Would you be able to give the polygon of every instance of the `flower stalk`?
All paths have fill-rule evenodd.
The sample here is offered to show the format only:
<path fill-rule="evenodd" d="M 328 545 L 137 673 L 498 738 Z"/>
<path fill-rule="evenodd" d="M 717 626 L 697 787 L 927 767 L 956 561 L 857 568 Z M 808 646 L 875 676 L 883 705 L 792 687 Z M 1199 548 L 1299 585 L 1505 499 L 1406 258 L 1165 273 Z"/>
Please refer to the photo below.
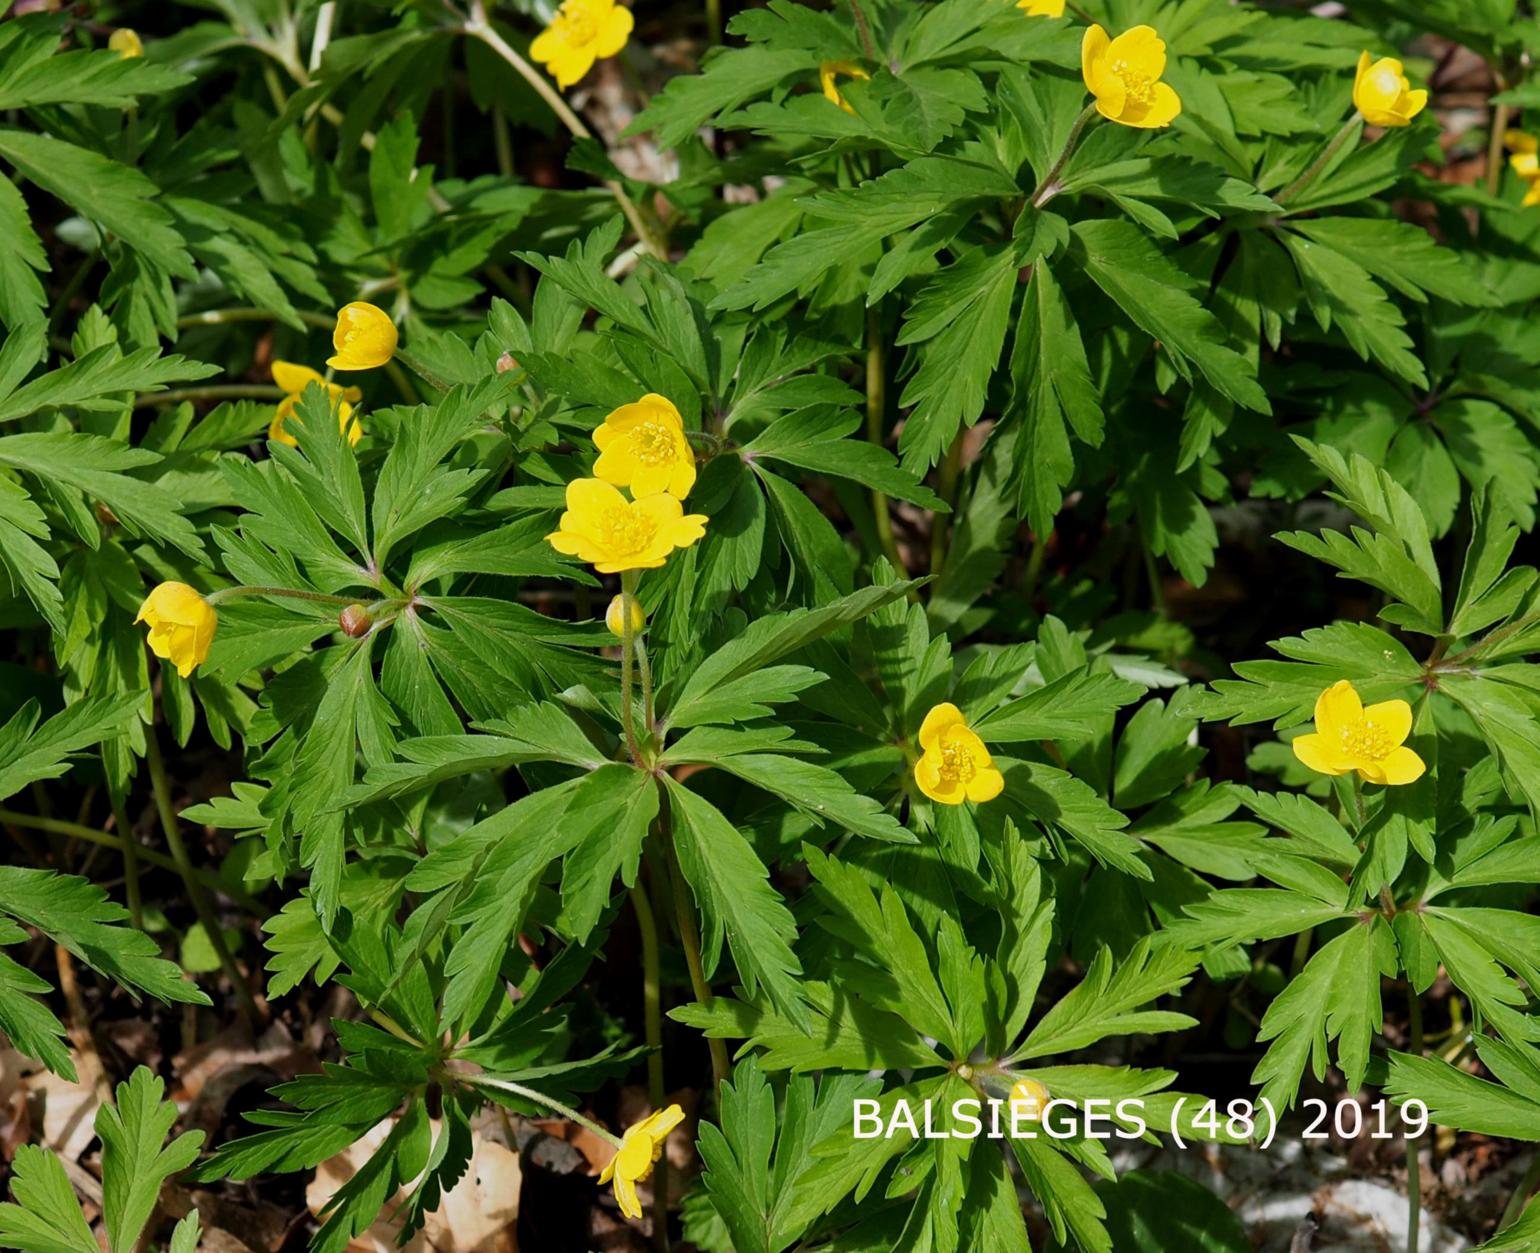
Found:
<path fill-rule="evenodd" d="M 1294 182 L 1272 199 L 1281 206 L 1286 205 L 1300 192 L 1312 184 L 1336 156 L 1350 137 L 1357 132 L 1363 120 L 1362 116 L 1356 109 L 1317 158 Z"/>
<path fill-rule="evenodd" d="M 1087 125 L 1097 113 L 1096 107 L 1094 103 L 1086 106 L 1073 124 L 1063 149 L 1043 179 L 1032 201 L 1032 208 L 1040 210 L 1064 189 L 1058 180 L 1078 144 Z"/>

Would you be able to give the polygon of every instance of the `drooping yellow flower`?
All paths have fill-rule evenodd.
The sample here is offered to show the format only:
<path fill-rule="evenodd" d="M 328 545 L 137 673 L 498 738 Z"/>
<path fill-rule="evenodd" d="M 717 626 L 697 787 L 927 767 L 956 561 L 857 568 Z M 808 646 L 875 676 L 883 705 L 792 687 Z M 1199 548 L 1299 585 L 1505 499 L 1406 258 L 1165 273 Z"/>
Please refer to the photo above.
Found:
<path fill-rule="evenodd" d="M 333 337 L 335 353 L 326 363 L 335 369 L 353 371 L 376 368 L 385 364 L 394 356 L 398 343 L 398 331 L 388 315 L 375 305 L 365 302 L 351 302 L 339 311 Z"/>
<path fill-rule="evenodd" d="M 1353 93 L 1353 104 L 1369 123 L 1383 127 L 1400 127 L 1408 125 L 1426 105 L 1429 95 L 1425 89 L 1412 90 L 1401 61 L 1394 58 L 1385 58 L 1375 61 L 1368 51 L 1363 51 L 1358 63 Z"/>
<path fill-rule="evenodd" d="M 1527 191 L 1523 201 L 1524 206 L 1529 207 L 1540 203 L 1540 138 L 1516 129 L 1509 129 L 1504 136 L 1504 141 L 1511 154 L 1509 161 L 1510 167 L 1527 185 Z"/>
<path fill-rule="evenodd" d="M 683 500 L 696 481 L 695 457 L 685 433 L 681 413 L 671 401 L 659 394 L 649 393 L 636 402 L 616 408 L 593 433 L 593 440 L 601 453 L 594 466 L 595 476 L 618 487 L 628 487 L 636 498 L 664 491 Z"/>
<path fill-rule="evenodd" d="M 1024 1120 L 1039 1121 L 1043 1119 L 1050 1096 L 1049 1090 L 1038 1080 L 1027 1078 L 1017 1080 L 1009 1094 L 1008 1103 L 1012 1116 Z"/>
<path fill-rule="evenodd" d="M 619 573 L 627 570 L 660 568 L 673 550 L 687 547 L 703 537 L 707 516 L 697 514 L 685 515 L 677 497 L 661 492 L 631 502 L 612 485 L 593 478 L 571 481 L 565 491 L 567 511 L 562 514 L 558 530 L 545 537 L 557 551 L 593 564 L 599 573 Z"/>
<path fill-rule="evenodd" d="M 195 589 L 181 582 L 167 581 L 156 586 L 142 604 L 135 621 L 149 623 L 148 645 L 155 655 L 172 663 L 181 677 L 187 678 L 195 668 L 206 660 L 217 626 L 217 611 Z"/>
<path fill-rule="evenodd" d="M 610 632 L 618 638 L 623 638 L 625 633 L 625 598 L 618 594 L 612 600 L 607 610 L 605 621 Z M 646 622 L 645 612 L 637 599 L 632 597 L 630 603 L 630 621 L 632 635 L 639 633 L 644 629 Z"/>
<path fill-rule="evenodd" d="M 129 28 L 117 28 L 108 38 L 108 49 L 116 52 L 124 59 L 142 58 L 144 54 L 142 42 L 136 32 Z"/>
<path fill-rule="evenodd" d="M 1166 127 L 1181 113 L 1182 104 L 1174 88 L 1160 80 L 1166 68 L 1166 45 L 1150 25 L 1135 26 L 1112 40 L 1099 24 L 1091 24 L 1082 40 L 1082 68 L 1085 85 L 1095 98 L 1095 108 L 1104 117 L 1127 126 L 1148 129 Z"/>
<path fill-rule="evenodd" d="M 623 49 L 633 28 L 634 20 L 631 11 L 614 0 L 564 0 L 552 22 L 530 45 L 530 55 L 544 65 L 563 90 L 581 80 L 597 60 L 614 56 Z"/>
<path fill-rule="evenodd" d="M 1003 776 L 993 764 L 992 757 L 976 733 L 971 730 L 960 710 L 948 702 L 934 706 L 925 717 L 918 736 L 923 754 L 914 769 L 915 781 L 926 796 L 942 804 L 956 805 L 968 800 L 983 802 L 998 797 L 1004 786 Z"/>
<path fill-rule="evenodd" d="M 619 1149 L 600 1175 L 600 1184 L 610 1183 L 623 1216 L 635 1219 L 641 1218 L 643 1213 L 635 1185 L 649 1176 L 660 1157 L 668 1134 L 685 1119 L 680 1105 L 672 1104 L 625 1130 Z"/>
<path fill-rule="evenodd" d="M 353 417 L 353 405 L 362 400 L 362 391 L 354 386 L 346 388 L 328 381 L 321 375 L 308 367 L 276 359 L 271 366 L 273 381 L 287 393 L 277 406 L 269 428 L 268 439 L 297 448 L 298 440 L 285 430 L 285 424 L 307 388 L 313 384 L 323 387 L 338 418 L 339 429 L 345 431 L 349 444 L 356 446 L 362 435 L 361 421 Z"/>
<path fill-rule="evenodd" d="M 1403 744 L 1412 730 L 1413 713 L 1405 700 L 1392 700 L 1365 707 L 1352 683 L 1343 679 L 1321 693 L 1315 707 L 1315 732 L 1297 736 L 1291 743 L 1296 757 L 1310 769 L 1336 777 L 1355 771 L 1366 782 L 1387 785 L 1411 784 L 1427 769 L 1419 755 Z"/>
<path fill-rule="evenodd" d="M 854 114 L 854 110 L 844 98 L 836 86 L 836 78 L 840 75 L 861 80 L 870 80 L 870 74 L 856 62 L 842 61 L 823 61 L 820 67 L 820 78 L 823 95 L 830 101 L 848 113 Z"/>
<path fill-rule="evenodd" d="M 1017 0 L 1017 7 L 1024 10 L 1028 16 L 1037 16 L 1053 18 L 1059 18 L 1063 16 L 1066 6 L 1066 0 Z"/>

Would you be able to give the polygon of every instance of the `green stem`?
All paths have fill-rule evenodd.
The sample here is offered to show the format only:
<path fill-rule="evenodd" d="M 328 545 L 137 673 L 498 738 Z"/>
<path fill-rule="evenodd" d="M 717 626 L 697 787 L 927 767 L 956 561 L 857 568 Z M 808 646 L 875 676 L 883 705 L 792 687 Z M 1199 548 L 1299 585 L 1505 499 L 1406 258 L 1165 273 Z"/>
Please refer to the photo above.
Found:
<path fill-rule="evenodd" d="M 1407 1188 L 1408 1196 L 1408 1232 L 1407 1253 L 1418 1253 L 1420 1241 L 1420 1222 L 1421 1214 L 1420 1189 L 1419 1140 L 1408 1136 L 1406 1143 Z M 1415 987 L 1409 987 L 1409 1050 L 1413 1056 L 1421 1058 L 1424 1050 L 1422 1005 Z"/>
<path fill-rule="evenodd" d="M 1502 160 L 1502 150 L 1509 117 L 1509 106 L 1505 104 L 1496 107 L 1489 139 L 1485 176 L 1486 188 L 1491 195 L 1497 195 L 1501 182 L 1503 165 Z"/>
<path fill-rule="evenodd" d="M 1540 1149 L 1537 1149 L 1505 1209 L 1496 1229 L 1497 1232 L 1502 1232 L 1515 1223 L 1523 1212 L 1531 1195 L 1540 1183 Z"/>
<path fill-rule="evenodd" d="M 1357 822 L 1356 832 L 1361 835 L 1366 822 L 1366 809 L 1361 776 L 1355 771 L 1351 777 L 1351 784 Z"/>
<path fill-rule="evenodd" d="M 665 859 L 667 863 L 681 944 L 684 949 L 694 995 L 703 1006 L 709 1007 L 714 999 L 704 972 L 699 934 L 691 906 L 692 898 L 678 861 L 670 827 L 663 842 Z M 715 1093 L 720 1101 L 721 1086 L 728 1078 L 731 1069 L 724 1042 L 716 1038 L 708 1037 L 707 1041 L 712 1063 Z"/>
<path fill-rule="evenodd" d="M 621 682 L 621 716 L 624 735 L 628 750 L 634 764 L 642 767 L 643 759 L 634 726 L 634 713 L 632 697 L 633 674 L 636 638 L 630 608 L 639 578 L 639 571 L 630 570 L 622 573 L 622 659 Z"/>
<path fill-rule="evenodd" d="M 428 366 L 408 350 L 398 346 L 394 355 L 395 359 L 400 361 L 430 385 L 441 391 L 449 391 L 452 385 L 441 378 Z"/>
<path fill-rule="evenodd" d="M 245 596 L 281 597 L 344 606 L 356 603 L 356 598 L 346 597 L 303 590 L 266 586 L 235 586 L 216 590 L 203 597 L 208 604 L 215 605 L 227 600 Z"/>
<path fill-rule="evenodd" d="M 111 773 L 109 769 L 108 793 L 115 824 L 120 840 L 120 850 L 123 864 L 126 903 L 129 911 L 131 927 L 142 931 L 142 898 L 138 866 L 138 847 L 129 822 L 123 797 L 111 780 Z"/>
<path fill-rule="evenodd" d="M 482 1075 L 469 1077 L 466 1081 L 475 1086 L 491 1088 L 511 1093 L 544 1106 L 580 1125 L 618 1149 L 621 1145 L 621 1139 L 567 1105 L 537 1090 L 515 1082 Z"/>
<path fill-rule="evenodd" d="M 1051 531 L 1047 536 L 1034 534 L 1024 577 L 1023 596 L 1029 606 L 1034 602 L 1046 559 L 1047 544 L 1052 535 Z"/>
<path fill-rule="evenodd" d="M 869 22 L 865 13 L 861 0 L 849 0 L 850 5 L 858 30 L 859 35 L 866 58 L 870 61 L 875 62 L 879 60 L 872 36 Z"/>
<path fill-rule="evenodd" d="M 278 321 L 282 318 L 275 312 L 258 308 L 235 307 L 226 309 L 209 310 L 185 315 L 176 321 L 177 329 L 186 329 L 198 326 L 254 321 Z M 328 330 L 333 328 L 336 319 L 298 310 L 299 319 L 309 325 Z"/>
<path fill-rule="evenodd" d="M 66 836 L 123 853 L 126 840 L 109 833 L 68 821 L 28 814 L 0 808 L 0 823 Z M 231 887 L 208 870 L 196 869 L 197 877 L 213 890 L 223 893 L 238 904 L 254 913 L 266 913 L 265 907 L 254 898 Z M 151 865 L 176 872 L 180 867 L 171 857 L 150 848 L 138 846 L 133 855 Z"/>
<path fill-rule="evenodd" d="M 640 677 L 643 701 L 644 723 L 644 732 L 650 737 L 654 734 L 656 722 L 653 678 L 648 656 L 643 639 L 639 634 L 635 640 L 636 658 Z"/>
<path fill-rule="evenodd" d="M 177 870 L 181 876 L 190 901 L 222 968 L 234 987 L 242 1016 L 249 1023 L 262 1019 L 251 992 L 225 941 L 218 919 L 198 879 L 187 848 L 181 836 L 178 817 L 173 807 L 168 778 L 158 740 L 158 729 L 153 722 L 146 729 L 146 762 L 150 771 L 153 795 L 161 826 Z"/>
<path fill-rule="evenodd" d="M 641 881 L 629 891 L 638 924 L 642 949 L 645 1035 L 650 1050 L 647 1061 L 650 1101 L 654 1111 L 664 1109 L 665 1086 L 663 1058 L 660 966 L 658 932 L 654 912 Z M 655 1248 L 666 1252 L 668 1244 L 667 1207 L 667 1160 L 665 1155 L 656 1163 L 653 1190 L 653 1235 Z"/>
<path fill-rule="evenodd" d="M 133 403 L 136 408 L 155 407 L 180 403 L 184 401 L 253 399 L 277 401 L 282 399 L 284 394 L 281 388 L 273 385 L 245 384 L 229 384 L 177 389 L 137 395 Z"/>
<path fill-rule="evenodd" d="M 1042 208 L 1063 190 L 1057 179 L 1072 155 L 1085 128 L 1096 113 L 1095 103 L 1086 106 L 1075 121 L 1059 156 L 1042 180 L 1032 200 L 1032 208 Z"/>
<path fill-rule="evenodd" d="M 723 26 L 722 19 L 721 0 L 705 0 L 705 12 L 708 43 L 714 46 L 721 43 Z"/>
<path fill-rule="evenodd" d="M 885 361 L 885 347 L 882 335 L 879 310 L 874 306 L 867 309 L 867 342 L 866 383 L 867 399 L 866 430 L 868 441 L 880 448 L 884 446 L 885 398 L 886 392 Z M 881 548 L 897 575 L 906 578 L 908 573 L 897 544 L 892 522 L 889 500 L 883 492 L 874 488 L 871 494 L 874 517 Z"/>
<path fill-rule="evenodd" d="M 939 472 L 938 483 L 938 493 L 950 506 L 955 504 L 964 436 L 965 432 L 960 428 L 951 442 Z M 945 561 L 948 532 L 947 515 L 937 512 L 932 514 L 930 567 L 929 572 L 934 577 L 939 576 Z"/>
<path fill-rule="evenodd" d="M 1163 584 L 1154 553 L 1149 544 L 1141 534 L 1140 545 L 1144 567 L 1149 585 L 1153 607 L 1161 618 L 1167 618 L 1167 608 Z"/>
<path fill-rule="evenodd" d="M 1314 181 L 1337 154 L 1361 121 L 1361 114 L 1356 110 L 1317 158 L 1300 177 L 1273 198 L 1278 205 L 1284 206 L 1296 195 Z"/>

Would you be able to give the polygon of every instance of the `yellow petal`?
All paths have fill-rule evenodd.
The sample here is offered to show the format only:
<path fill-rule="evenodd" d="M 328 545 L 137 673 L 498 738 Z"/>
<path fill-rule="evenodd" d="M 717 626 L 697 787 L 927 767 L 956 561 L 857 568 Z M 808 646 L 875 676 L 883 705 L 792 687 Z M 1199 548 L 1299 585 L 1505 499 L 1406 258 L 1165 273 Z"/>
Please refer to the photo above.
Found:
<path fill-rule="evenodd" d="M 1380 763 L 1384 783 L 1393 786 L 1408 784 L 1420 778 L 1426 769 L 1426 765 L 1417 753 L 1411 749 L 1403 746 L 1396 749 Z"/>
<path fill-rule="evenodd" d="M 1099 82 L 1102 76 L 1102 70 L 1111 41 L 1105 29 L 1098 24 L 1092 23 L 1085 32 L 1082 41 L 1081 55 L 1083 80 L 1088 90 L 1100 96 Z"/>
<path fill-rule="evenodd" d="M 1411 732 L 1413 720 L 1412 707 L 1404 700 L 1397 699 L 1378 703 L 1364 708 L 1364 717 L 1385 733 L 1393 745 L 1403 744 Z"/>
<path fill-rule="evenodd" d="M 1401 101 L 1399 111 L 1408 124 L 1413 119 L 1422 111 L 1428 102 L 1429 94 L 1425 88 L 1406 92 Z"/>
<path fill-rule="evenodd" d="M 1335 748 L 1332 741 L 1316 732 L 1295 737 L 1292 742 L 1292 749 L 1297 759 L 1308 768 L 1317 772 L 1335 776 L 1347 773 L 1354 767 Z"/>
<path fill-rule="evenodd" d="M 1363 707 L 1358 693 L 1349 680 L 1341 680 L 1322 692 L 1317 701 L 1314 712 L 1317 731 L 1331 736 L 1344 726 L 1355 725 L 1363 718 Z"/>
<path fill-rule="evenodd" d="M 1147 25 L 1140 25 L 1131 28 L 1112 40 L 1108 50 L 1108 56 L 1113 62 L 1124 61 L 1130 70 L 1151 79 L 1159 79 L 1164 72 L 1166 65 L 1166 45 L 1153 28 Z"/>
<path fill-rule="evenodd" d="M 968 782 L 966 788 L 967 798 L 977 804 L 994 799 L 1003 791 L 1004 782 L 1002 773 L 991 766 L 983 766 L 977 770 L 973 777 Z"/>
<path fill-rule="evenodd" d="M 626 507 L 627 502 L 619 490 L 611 484 L 595 478 L 584 478 L 571 481 L 567 486 L 565 494 L 566 505 L 569 512 L 587 516 L 618 507 Z"/>
<path fill-rule="evenodd" d="M 925 717 L 919 731 L 918 740 L 922 749 L 928 752 L 938 746 L 942 733 L 952 727 L 960 725 L 966 727 L 966 721 L 960 710 L 951 702 L 944 702 L 931 708 Z"/>
<path fill-rule="evenodd" d="M 617 5 L 603 23 L 594 47 L 598 58 L 612 57 L 623 49 L 633 29 L 634 19 L 630 9 Z"/>
<path fill-rule="evenodd" d="M 1168 126 L 1181 113 L 1182 107 L 1179 96 L 1171 86 L 1164 82 L 1157 82 L 1153 88 L 1153 101 L 1145 113 L 1137 122 L 1131 123 L 1141 128 L 1158 128 Z"/>
<path fill-rule="evenodd" d="M 963 803 L 966 798 L 964 790 L 956 780 L 945 780 L 940 776 L 940 754 L 927 753 L 915 764 L 914 775 L 916 783 L 924 795 L 939 803 L 954 805 Z"/>
<path fill-rule="evenodd" d="M 613 1177 L 613 1191 L 623 1215 L 633 1219 L 641 1219 L 643 1212 L 633 1182 L 618 1173 Z"/>
<path fill-rule="evenodd" d="M 324 384 L 325 380 L 321 374 L 306 366 L 281 360 L 273 360 L 271 367 L 271 375 L 274 383 L 291 396 L 297 396 L 303 393 L 311 383 Z"/>

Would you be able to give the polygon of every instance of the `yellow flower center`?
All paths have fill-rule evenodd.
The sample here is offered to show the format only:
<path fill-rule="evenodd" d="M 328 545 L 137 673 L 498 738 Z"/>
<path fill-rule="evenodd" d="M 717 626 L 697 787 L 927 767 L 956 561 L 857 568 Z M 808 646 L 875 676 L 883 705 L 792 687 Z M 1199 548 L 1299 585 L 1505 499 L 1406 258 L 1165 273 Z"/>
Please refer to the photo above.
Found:
<path fill-rule="evenodd" d="M 606 510 L 601 521 L 600 528 L 606 549 L 617 556 L 631 556 L 641 553 L 652 543 L 657 531 L 657 524 L 652 518 L 645 514 L 623 506 L 615 506 Z"/>
<path fill-rule="evenodd" d="M 554 20 L 553 24 L 568 42 L 581 45 L 593 42 L 598 36 L 598 24 L 587 4 L 564 4 Z"/>
<path fill-rule="evenodd" d="M 1348 756 L 1375 761 L 1386 759 L 1395 747 L 1390 736 L 1381 728 L 1366 718 L 1355 723 L 1342 727 L 1339 732 L 1340 741 L 1343 752 Z"/>
<path fill-rule="evenodd" d="M 944 741 L 939 748 L 941 761 L 938 770 L 941 779 L 948 783 L 966 783 L 972 779 L 978 771 L 971 749 L 963 743 Z"/>
<path fill-rule="evenodd" d="M 1123 59 L 1118 59 L 1111 64 L 1111 72 L 1123 83 L 1129 102 L 1141 105 L 1151 104 L 1155 80 L 1149 75 L 1141 72 Z"/>
<path fill-rule="evenodd" d="M 656 466 L 671 463 L 675 454 L 675 441 L 673 433 L 666 425 L 656 422 L 644 422 L 631 431 L 631 443 L 633 454 L 637 460 L 648 466 Z"/>

